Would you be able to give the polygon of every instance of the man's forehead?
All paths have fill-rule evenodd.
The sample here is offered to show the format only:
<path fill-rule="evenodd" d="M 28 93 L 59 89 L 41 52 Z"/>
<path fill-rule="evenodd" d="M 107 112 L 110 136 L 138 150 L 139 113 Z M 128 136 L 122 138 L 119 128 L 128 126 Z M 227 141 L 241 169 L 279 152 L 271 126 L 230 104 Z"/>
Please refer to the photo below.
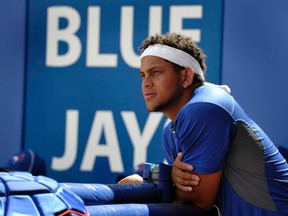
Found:
<path fill-rule="evenodd" d="M 171 63 L 164 59 L 160 57 L 154 56 L 145 56 L 147 57 L 143 57 L 141 60 L 140 68 L 147 70 L 149 69 L 150 70 L 157 68 L 159 68 L 167 66 L 169 63 L 171 64 L 173 63 Z"/>

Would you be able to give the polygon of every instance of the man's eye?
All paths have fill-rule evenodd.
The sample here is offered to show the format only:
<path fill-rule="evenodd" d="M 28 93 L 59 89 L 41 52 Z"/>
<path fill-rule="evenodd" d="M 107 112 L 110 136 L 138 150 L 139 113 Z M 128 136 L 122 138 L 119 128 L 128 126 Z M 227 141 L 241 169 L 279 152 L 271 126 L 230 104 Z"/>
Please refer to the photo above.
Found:
<path fill-rule="evenodd" d="M 161 74 L 161 71 L 159 70 L 155 71 L 153 71 L 153 75 L 155 76 Z"/>

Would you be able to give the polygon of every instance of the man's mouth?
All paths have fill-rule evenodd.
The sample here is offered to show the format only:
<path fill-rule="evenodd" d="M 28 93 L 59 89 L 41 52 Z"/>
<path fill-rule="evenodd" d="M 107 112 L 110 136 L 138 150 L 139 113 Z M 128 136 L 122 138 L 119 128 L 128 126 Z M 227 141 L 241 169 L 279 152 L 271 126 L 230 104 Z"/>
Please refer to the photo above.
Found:
<path fill-rule="evenodd" d="M 149 100 L 155 97 L 156 95 L 156 93 L 151 93 L 153 92 L 149 93 L 145 93 L 144 96 L 145 101 Z"/>

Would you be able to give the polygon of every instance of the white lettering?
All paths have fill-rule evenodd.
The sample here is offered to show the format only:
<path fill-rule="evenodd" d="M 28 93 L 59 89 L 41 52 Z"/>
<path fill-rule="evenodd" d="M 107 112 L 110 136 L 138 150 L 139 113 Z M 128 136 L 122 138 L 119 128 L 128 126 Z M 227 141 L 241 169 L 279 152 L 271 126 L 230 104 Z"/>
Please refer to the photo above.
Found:
<path fill-rule="evenodd" d="M 75 63 L 78 59 L 81 53 L 81 42 L 75 34 L 80 26 L 80 16 L 76 10 L 70 7 L 64 6 L 58 6 L 56 7 L 49 7 L 47 14 L 47 30 L 46 53 L 46 65 L 52 67 L 63 67 L 71 65 Z M 64 54 L 59 54 L 59 43 L 61 41 L 66 43 L 68 47 L 68 51 Z M 63 18 L 67 20 L 67 27 L 63 29 L 60 29 L 59 22 L 60 18 Z"/>
<path fill-rule="evenodd" d="M 162 25 L 162 7 L 160 6 L 151 6 L 149 9 L 149 35 L 153 35 L 157 33 L 161 33 Z"/>
<path fill-rule="evenodd" d="M 78 140 L 78 132 L 79 112 L 76 110 L 68 110 L 66 113 L 66 123 L 65 140 L 65 144 L 64 153 L 62 157 L 53 157 L 51 166 L 53 170 L 62 171 L 67 170 L 72 167 L 76 159 L 77 154 Z"/>
<path fill-rule="evenodd" d="M 89 7 L 88 10 L 87 31 L 87 44 L 86 48 L 87 50 L 87 54 L 86 65 L 89 67 L 117 67 L 117 55 L 115 54 L 100 54 L 100 8 L 98 7 Z"/>
<path fill-rule="evenodd" d="M 54 6 L 48 8 L 47 15 L 47 28 L 46 51 L 46 57 L 45 61 L 47 66 L 54 67 L 62 67 L 69 66 L 76 63 L 79 59 L 82 51 L 82 47 L 80 39 L 76 34 L 80 27 L 81 22 L 81 18 L 76 9 L 66 6 Z M 101 40 L 100 36 L 101 28 L 101 7 L 91 6 L 87 10 L 87 25 L 86 48 L 86 67 L 117 67 L 118 63 L 118 55 L 114 53 L 100 53 L 100 48 L 103 43 L 109 43 L 105 38 Z M 134 47 L 134 7 L 130 6 L 121 6 L 120 29 L 120 51 L 124 61 L 129 66 L 135 68 L 139 68 L 140 64 L 139 55 L 135 52 Z M 183 29 L 183 19 L 201 19 L 203 16 L 203 6 L 199 5 L 176 5 L 170 7 L 169 31 L 181 33 L 191 36 L 195 42 L 200 42 L 201 38 L 201 29 Z M 161 33 L 162 27 L 162 6 L 150 6 L 149 11 L 149 25 L 148 34 L 152 35 L 156 33 Z M 68 48 L 65 54 L 60 53 L 60 42 L 64 42 Z M 65 28 L 60 28 L 60 19 L 65 19 L 68 23 Z"/>
<path fill-rule="evenodd" d="M 194 29 L 186 30 L 188 29 L 183 30 L 183 19 L 191 18 L 192 19 L 201 19 L 203 16 L 203 10 L 202 6 L 191 6 L 187 5 L 185 6 L 171 6 L 170 11 L 170 28 L 169 26 L 170 32 L 184 33 L 182 34 L 184 34 L 192 37 L 194 42 L 200 42 L 201 38 L 201 30 L 199 29 Z"/>
<path fill-rule="evenodd" d="M 113 172 L 122 172 L 124 171 L 121 154 L 117 137 L 116 130 L 114 123 L 114 119 L 111 111 L 97 111 L 94 118 L 87 145 L 84 154 L 80 169 L 80 170 L 85 171 L 92 171 L 94 166 L 95 161 L 97 156 L 107 157 L 110 164 L 111 170 Z M 103 131 L 106 140 L 106 144 L 100 143 L 100 139 Z"/>
<path fill-rule="evenodd" d="M 97 157 L 107 157 L 110 165 L 111 172 L 124 172 L 122 158 L 113 116 L 112 111 L 97 111 L 95 114 L 85 150 L 80 168 L 81 171 L 92 171 Z M 133 146 L 133 167 L 136 168 L 139 164 L 147 161 L 147 150 L 164 114 L 155 112 L 150 113 L 141 133 L 135 112 L 131 111 L 122 111 L 121 115 Z M 64 152 L 61 157 L 52 157 L 52 162 L 51 166 L 52 170 L 63 171 L 70 169 L 74 164 L 77 158 L 78 146 L 79 120 L 79 110 L 67 110 L 66 115 L 66 124 L 65 137 Z M 101 137 L 104 137 L 106 143 L 100 143 Z"/>
<path fill-rule="evenodd" d="M 142 134 L 141 134 L 135 113 L 133 112 L 127 112 L 122 111 L 121 115 L 123 119 L 130 138 L 132 142 L 134 148 L 134 152 L 133 159 L 134 157 L 133 166 L 134 168 L 141 163 L 146 162 L 147 158 L 147 149 L 154 134 L 162 118 L 163 114 L 154 112 L 155 113 L 149 113 L 149 116 L 147 120 L 144 128 Z"/>
<path fill-rule="evenodd" d="M 133 7 L 131 7 L 125 6 L 127 7 L 122 7 L 121 14 L 120 43 L 120 47 L 123 58 L 127 65 L 131 67 L 138 68 L 140 67 L 140 62 L 139 55 L 136 54 L 134 50 L 133 41 L 133 36 L 134 28 L 133 30 L 134 11 Z M 158 6 L 151 6 L 149 9 L 149 35 L 150 35 L 161 32 L 162 24 L 162 7 Z"/>
<path fill-rule="evenodd" d="M 133 41 L 133 25 L 134 21 L 133 17 L 134 11 L 133 7 L 122 7 L 121 14 L 120 42 L 120 46 L 124 61 L 131 67 L 139 68 L 140 63 L 139 58 L 139 56 L 134 52 Z"/>

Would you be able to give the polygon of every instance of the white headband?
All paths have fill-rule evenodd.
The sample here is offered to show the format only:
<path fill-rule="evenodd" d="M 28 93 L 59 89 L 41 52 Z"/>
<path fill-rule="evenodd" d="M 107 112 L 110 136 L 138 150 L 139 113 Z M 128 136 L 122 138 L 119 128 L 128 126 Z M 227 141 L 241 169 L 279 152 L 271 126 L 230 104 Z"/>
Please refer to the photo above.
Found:
<path fill-rule="evenodd" d="M 174 48 L 166 45 L 158 44 L 153 44 L 155 45 L 151 45 L 147 48 L 144 51 L 141 55 L 140 58 L 141 59 L 146 56 L 155 56 L 160 57 L 176 64 L 183 67 L 192 67 L 195 73 L 199 75 L 204 81 L 204 77 L 203 72 L 197 60 L 193 57 L 187 53 L 179 49 Z"/>

